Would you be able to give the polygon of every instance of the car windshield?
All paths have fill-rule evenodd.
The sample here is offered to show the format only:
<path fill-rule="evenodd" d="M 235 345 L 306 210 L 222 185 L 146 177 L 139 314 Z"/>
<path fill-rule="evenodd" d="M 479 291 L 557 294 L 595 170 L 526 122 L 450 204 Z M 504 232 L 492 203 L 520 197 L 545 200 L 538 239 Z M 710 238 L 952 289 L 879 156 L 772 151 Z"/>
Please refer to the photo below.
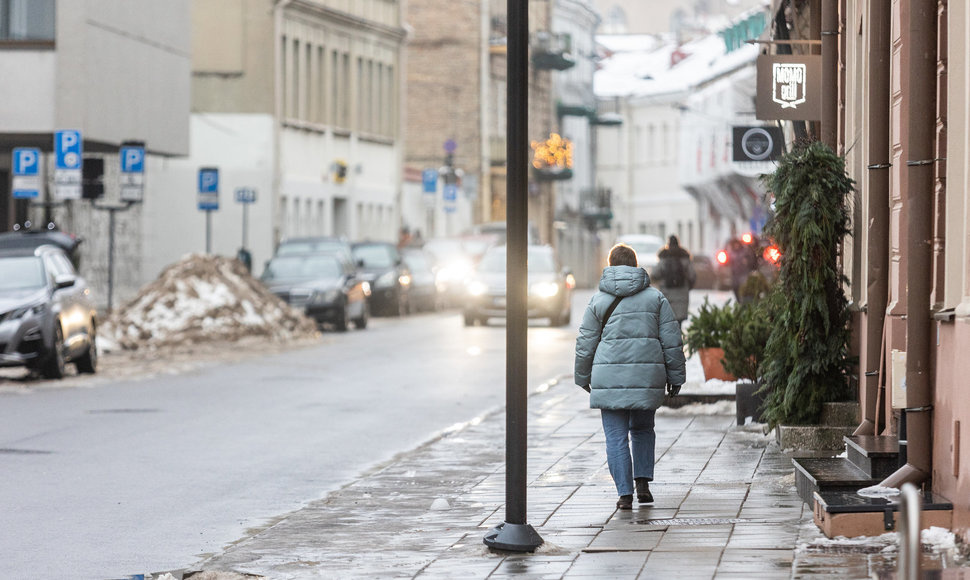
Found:
<path fill-rule="evenodd" d="M 34 256 L 24 256 L 22 257 L 10 257 L 0 259 L 0 291 L 20 290 L 42 288 L 45 284 L 45 276 L 43 262 L 41 258 Z"/>
<path fill-rule="evenodd" d="M 478 268 L 479 272 L 497 273 L 506 271 L 506 250 L 504 247 L 486 253 L 479 264 Z M 555 262 L 552 254 L 548 252 L 531 249 L 528 254 L 528 271 L 535 273 L 555 271 Z"/>
<path fill-rule="evenodd" d="M 652 257 L 657 255 L 660 250 L 664 247 L 664 243 L 654 242 L 625 242 L 636 251 L 638 257 Z"/>
<path fill-rule="evenodd" d="M 310 241 L 295 241 L 285 242 L 280 245 L 277 251 L 277 255 L 282 256 L 286 255 L 301 254 L 312 252 L 342 252 L 346 250 L 346 243 L 335 240 L 314 240 Z"/>
<path fill-rule="evenodd" d="M 390 247 L 382 245 L 363 245 L 353 247 L 353 252 L 355 259 L 362 261 L 364 267 L 377 268 L 388 268 L 395 265 L 395 259 Z"/>
<path fill-rule="evenodd" d="M 294 256 L 277 257 L 271 260 L 263 275 L 264 280 L 284 279 L 289 280 L 299 280 L 329 278 L 341 276 L 341 269 L 339 261 L 333 256 L 326 255 L 312 256 Z"/>

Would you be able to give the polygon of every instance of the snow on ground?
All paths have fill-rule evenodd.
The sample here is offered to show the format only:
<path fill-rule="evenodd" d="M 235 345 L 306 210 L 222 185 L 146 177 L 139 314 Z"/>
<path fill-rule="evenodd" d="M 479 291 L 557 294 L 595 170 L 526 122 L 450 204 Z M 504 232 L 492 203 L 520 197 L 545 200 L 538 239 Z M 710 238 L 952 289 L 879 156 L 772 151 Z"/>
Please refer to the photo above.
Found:
<path fill-rule="evenodd" d="M 134 299 L 112 313 L 100 330 L 99 345 L 104 350 L 154 348 L 218 341 L 234 341 L 247 337 L 263 337 L 279 343 L 314 336 L 317 332 L 315 323 L 270 292 L 236 260 L 219 256 L 192 254 L 165 269 L 157 280 L 144 287 Z"/>

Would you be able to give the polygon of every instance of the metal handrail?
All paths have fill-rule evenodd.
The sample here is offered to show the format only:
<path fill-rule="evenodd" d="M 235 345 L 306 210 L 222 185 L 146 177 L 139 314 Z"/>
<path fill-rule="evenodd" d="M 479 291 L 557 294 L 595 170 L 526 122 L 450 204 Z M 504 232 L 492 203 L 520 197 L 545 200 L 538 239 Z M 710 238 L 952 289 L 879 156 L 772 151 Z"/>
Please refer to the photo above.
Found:
<path fill-rule="evenodd" d="M 910 483 L 904 483 L 901 488 L 899 539 L 899 556 L 897 566 L 897 579 L 902 580 L 919 580 L 919 559 L 920 537 L 921 496 L 916 487 Z"/>

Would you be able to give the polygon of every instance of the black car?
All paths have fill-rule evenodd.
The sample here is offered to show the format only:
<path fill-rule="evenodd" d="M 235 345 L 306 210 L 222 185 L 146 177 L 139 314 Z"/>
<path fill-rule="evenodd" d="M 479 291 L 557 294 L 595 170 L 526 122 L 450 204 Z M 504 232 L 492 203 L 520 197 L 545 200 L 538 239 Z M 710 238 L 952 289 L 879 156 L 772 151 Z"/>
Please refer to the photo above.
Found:
<path fill-rule="evenodd" d="M 81 243 L 81 239 L 74 235 L 61 231 L 52 223 L 45 228 L 39 229 L 32 229 L 30 222 L 26 222 L 24 227 L 15 226 L 16 231 L 0 233 L 0 249 L 35 248 L 41 245 L 52 245 L 62 249 L 71 260 L 76 270 L 80 268 L 80 256 L 79 247 Z"/>
<path fill-rule="evenodd" d="M 275 255 L 280 256 L 298 254 L 331 253 L 340 253 L 349 261 L 353 262 L 351 243 L 342 237 L 330 236 L 309 236 L 307 237 L 298 237 L 284 238 L 277 247 Z"/>
<path fill-rule="evenodd" d="M 548 318 L 551 326 L 562 326 L 570 323 L 572 291 L 575 287 L 575 280 L 570 270 L 561 266 L 553 247 L 533 245 L 528 247 L 527 267 L 528 271 L 528 318 Z M 506 246 L 498 246 L 490 249 L 484 254 L 467 286 L 463 312 L 465 326 L 471 326 L 477 322 L 484 323 L 491 317 L 505 317 L 507 305 L 506 283 L 507 273 Z"/>
<path fill-rule="evenodd" d="M 402 316 L 411 311 L 411 298 L 410 294 L 411 278 L 410 272 L 395 244 L 383 242 L 359 242 L 352 245 L 353 255 L 363 279 L 370 284 L 371 294 L 369 300 L 372 312 L 397 316 Z"/>
<path fill-rule="evenodd" d="M 293 307 L 302 310 L 320 325 L 331 324 L 339 331 L 346 331 L 352 322 L 357 329 L 366 328 L 369 314 L 367 300 L 369 285 L 358 276 L 354 266 L 340 253 L 323 254 L 294 254 L 278 255 L 269 261 L 260 280 L 274 293 Z"/>
<path fill-rule="evenodd" d="M 50 378 L 63 378 L 66 363 L 73 363 L 80 373 L 95 373 L 97 366 L 96 330 L 97 326 L 97 314 L 90 290 L 86 282 L 78 273 L 68 255 L 61 248 L 51 245 L 41 245 L 37 247 L 0 248 L 0 367 L 25 366 Z"/>

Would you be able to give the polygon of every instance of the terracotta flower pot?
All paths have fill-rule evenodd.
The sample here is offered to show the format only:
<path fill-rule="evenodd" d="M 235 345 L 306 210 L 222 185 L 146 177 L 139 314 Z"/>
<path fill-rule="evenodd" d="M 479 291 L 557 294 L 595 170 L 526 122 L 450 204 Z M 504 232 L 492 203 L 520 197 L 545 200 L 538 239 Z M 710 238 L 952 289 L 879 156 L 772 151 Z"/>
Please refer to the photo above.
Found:
<path fill-rule="evenodd" d="M 698 352 L 706 380 L 717 379 L 724 381 L 733 381 L 737 378 L 724 370 L 722 362 L 724 355 L 723 349 L 714 347 L 700 349 Z"/>

